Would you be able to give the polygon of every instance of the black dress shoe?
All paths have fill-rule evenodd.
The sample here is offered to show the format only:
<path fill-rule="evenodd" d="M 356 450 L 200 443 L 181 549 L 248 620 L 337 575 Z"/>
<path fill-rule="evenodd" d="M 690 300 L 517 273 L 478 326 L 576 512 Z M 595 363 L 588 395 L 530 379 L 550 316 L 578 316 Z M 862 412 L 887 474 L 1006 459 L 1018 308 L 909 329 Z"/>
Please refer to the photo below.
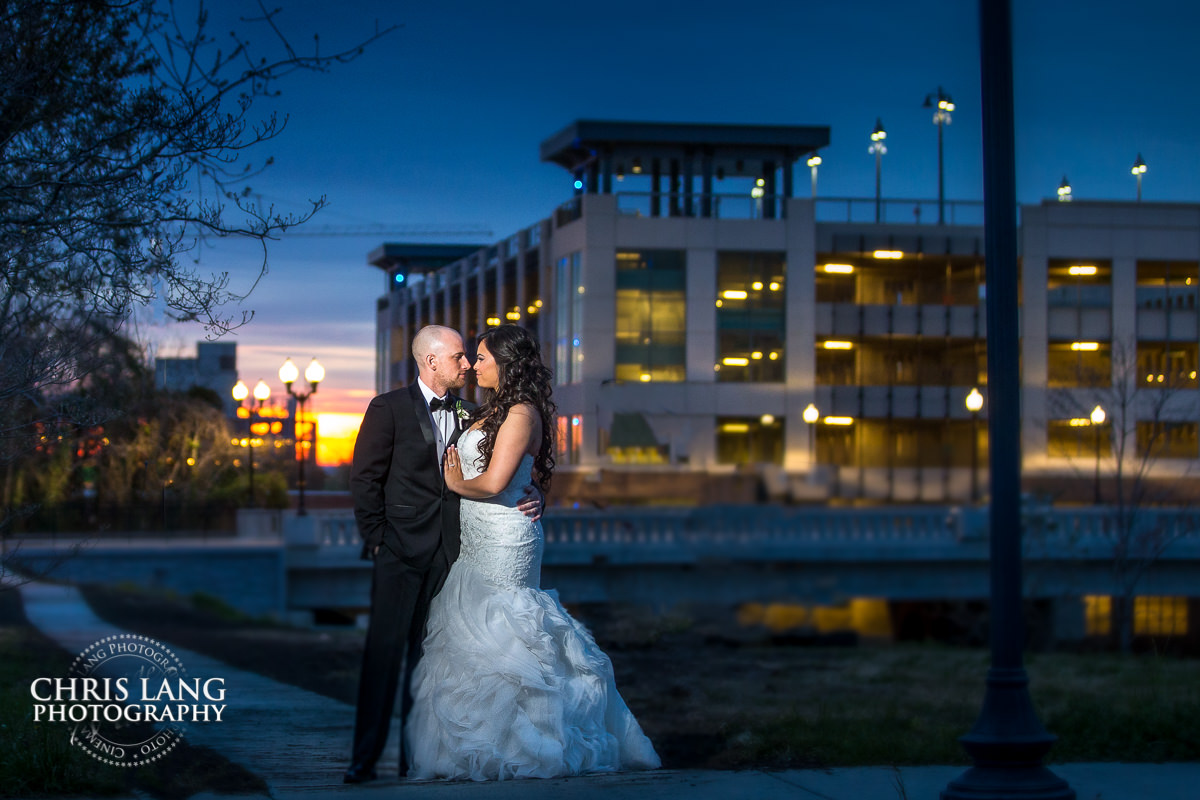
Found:
<path fill-rule="evenodd" d="M 375 769 L 364 765 L 352 765 L 344 774 L 343 782 L 346 784 L 354 784 L 363 783 L 375 780 L 377 776 Z"/>

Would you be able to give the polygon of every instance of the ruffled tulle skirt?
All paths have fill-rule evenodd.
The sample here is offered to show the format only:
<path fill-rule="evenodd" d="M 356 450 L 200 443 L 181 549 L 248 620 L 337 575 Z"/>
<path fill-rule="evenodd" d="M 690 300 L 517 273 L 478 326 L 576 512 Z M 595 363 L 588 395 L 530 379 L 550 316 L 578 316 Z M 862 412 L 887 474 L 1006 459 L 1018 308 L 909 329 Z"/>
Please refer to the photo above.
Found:
<path fill-rule="evenodd" d="M 443 589 L 432 603 L 423 653 L 413 679 L 414 704 L 404 729 L 412 779 L 455 778 L 478 780 L 549 777 L 631 769 L 652 769 L 661 766 L 657 753 L 616 690 L 611 662 L 584 628 L 565 611 L 555 592 L 524 586 L 503 586 L 491 581 L 464 559 L 453 565 Z"/>

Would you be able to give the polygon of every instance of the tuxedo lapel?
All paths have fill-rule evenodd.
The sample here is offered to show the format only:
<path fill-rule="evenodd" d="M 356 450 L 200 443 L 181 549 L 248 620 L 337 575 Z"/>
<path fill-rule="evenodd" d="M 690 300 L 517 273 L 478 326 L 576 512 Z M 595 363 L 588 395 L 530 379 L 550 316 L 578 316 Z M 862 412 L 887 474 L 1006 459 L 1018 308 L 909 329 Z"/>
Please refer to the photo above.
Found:
<path fill-rule="evenodd" d="M 414 381 L 409 387 L 409 392 L 412 398 L 413 410 L 416 416 L 426 446 L 433 449 L 436 454 L 436 439 L 432 424 L 432 415 L 422 393 L 419 385 Z"/>
<path fill-rule="evenodd" d="M 448 399 L 453 403 L 451 412 L 453 420 L 453 430 L 447 444 L 448 446 L 456 444 L 464 429 L 463 427 L 464 421 L 459 415 L 458 410 L 462 402 L 459 398 L 448 395 Z"/>

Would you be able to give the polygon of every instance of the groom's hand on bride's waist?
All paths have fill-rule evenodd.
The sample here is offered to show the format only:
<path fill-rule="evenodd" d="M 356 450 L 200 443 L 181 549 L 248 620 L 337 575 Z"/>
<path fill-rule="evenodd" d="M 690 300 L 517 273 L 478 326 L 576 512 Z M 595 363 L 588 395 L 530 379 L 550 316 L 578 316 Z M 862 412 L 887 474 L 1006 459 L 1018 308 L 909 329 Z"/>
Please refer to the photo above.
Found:
<path fill-rule="evenodd" d="M 544 510 L 545 498 L 541 491 L 535 486 L 531 484 L 525 487 L 525 496 L 515 505 L 519 510 L 533 521 L 540 519 Z"/>

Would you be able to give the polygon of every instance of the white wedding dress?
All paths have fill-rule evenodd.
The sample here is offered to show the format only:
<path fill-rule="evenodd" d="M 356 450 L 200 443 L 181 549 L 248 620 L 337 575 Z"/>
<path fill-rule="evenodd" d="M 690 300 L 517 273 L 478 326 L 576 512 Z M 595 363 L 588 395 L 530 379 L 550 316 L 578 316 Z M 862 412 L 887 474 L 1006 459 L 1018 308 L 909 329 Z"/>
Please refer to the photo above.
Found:
<path fill-rule="evenodd" d="M 617 691 L 611 662 L 596 644 L 589 632 L 566 612 L 554 591 L 539 588 L 543 543 L 542 526 L 513 507 L 531 480 L 533 458 L 526 454 L 508 487 L 496 498 L 461 501 L 461 553 L 430 609 L 423 653 L 413 676 L 413 706 L 404 729 L 411 779 L 462 778 L 481 780 L 563 776 L 592 772 L 657 768 L 661 764 L 656 752 Z M 476 463 L 483 432 L 469 429 L 457 442 L 465 478 L 480 474 Z"/>

